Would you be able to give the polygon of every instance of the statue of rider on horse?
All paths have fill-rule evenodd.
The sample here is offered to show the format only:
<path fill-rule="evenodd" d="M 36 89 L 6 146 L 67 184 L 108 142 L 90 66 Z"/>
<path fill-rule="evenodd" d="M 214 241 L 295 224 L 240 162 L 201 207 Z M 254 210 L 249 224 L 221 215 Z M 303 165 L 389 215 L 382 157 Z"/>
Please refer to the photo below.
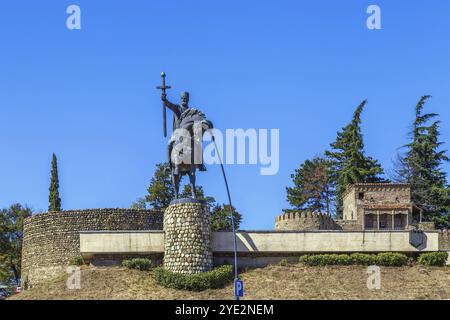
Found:
<path fill-rule="evenodd" d="M 199 110 L 189 106 L 189 92 L 182 92 L 180 104 L 175 104 L 167 100 L 166 90 L 171 88 L 165 85 L 165 72 L 161 73 L 162 81 L 162 85 L 156 88 L 162 90 L 161 99 L 163 103 L 163 114 L 164 136 L 167 137 L 166 120 L 166 108 L 169 108 L 173 113 L 173 131 L 168 146 L 168 162 L 170 166 L 172 181 L 175 191 L 175 197 L 178 198 L 180 181 L 184 175 L 188 175 L 190 182 L 192 198 L 196 198 L 195 190 L 195 178 L 196 170 L 207 171 L 202 160 L 202 138 L 205 131 L 213 128 L 212 122 L 206 119 L 206 116 Z"/>

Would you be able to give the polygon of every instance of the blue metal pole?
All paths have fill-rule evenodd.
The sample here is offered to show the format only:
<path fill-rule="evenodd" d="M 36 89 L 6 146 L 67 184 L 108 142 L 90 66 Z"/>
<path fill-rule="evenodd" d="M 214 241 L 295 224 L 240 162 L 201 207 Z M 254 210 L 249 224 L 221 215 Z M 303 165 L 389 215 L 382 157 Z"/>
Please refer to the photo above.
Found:
<path fill-rule="evenodd" d="M 229 204 L 230 217 L 231 219 L 233 236 L 234 256 L 234 262 L 235 280 L 235 284 L 238 279 L 237 258 L 237 241 L 235 228 L 234 217 L 232 209 L 232 204 L 231 197 L 227 180 L 222 160 L 221 156 L 216 144 L 214 136 L 212 134 L 212 139 L 214 143 L 221 167 L 221 169 L 226 187 Z M 235 297 L 237 301 L 239 298 L 235 293 Z"/>

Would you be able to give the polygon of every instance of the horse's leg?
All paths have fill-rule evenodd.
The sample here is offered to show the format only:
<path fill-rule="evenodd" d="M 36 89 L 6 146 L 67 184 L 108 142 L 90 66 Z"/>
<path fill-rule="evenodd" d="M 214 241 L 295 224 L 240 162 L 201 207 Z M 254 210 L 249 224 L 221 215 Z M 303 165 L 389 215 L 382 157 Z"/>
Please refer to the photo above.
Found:
<path fill-rule="evenodd" d="M 179 198 L 178 197 L 179 192 L 179 188 L 180 180 L 181 176 L 177 174 L 177 175 L 172 172 L 172 182 L 174 187 L 175 195 L 175 199 Z"/>
<path fill-rule="evenodd" d="M 195 168 L 193 165 L 191 169 L 189 172 L 189 177 L 191 188 L 191 194 L 192 198 L 196 199 L 195 178 Z"/>

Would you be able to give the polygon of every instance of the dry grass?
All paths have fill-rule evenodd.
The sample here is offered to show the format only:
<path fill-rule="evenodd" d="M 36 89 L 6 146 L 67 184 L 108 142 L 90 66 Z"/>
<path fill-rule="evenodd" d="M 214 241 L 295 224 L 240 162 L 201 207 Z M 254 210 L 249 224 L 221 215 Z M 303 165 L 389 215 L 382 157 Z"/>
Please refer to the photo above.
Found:
<path fill-rule="evenodd" d="M 250 270 L 241 274 L 245 288 L 245 299 L 423 299 L 450 299 L 450 267 L 381 267 L 381 290 L 368 290 L 366 284 L 367 278 L 366 267 L 360 266 L 342 266 L 308 267 L 298 264 L 286 266 L 270 266 L 263 268 Z M 199 292 L 189 292 L 166 288 L 156 284 L 149 272 L 116 268 L 82 267 L 81 290 L 67 290 L 66 285 L 66 277 L 62 276 L 54 281 L 12 297 L 15 299 L 146 299 L 233 299 L 233 285 L 229 284 L 226 288 Z"/>

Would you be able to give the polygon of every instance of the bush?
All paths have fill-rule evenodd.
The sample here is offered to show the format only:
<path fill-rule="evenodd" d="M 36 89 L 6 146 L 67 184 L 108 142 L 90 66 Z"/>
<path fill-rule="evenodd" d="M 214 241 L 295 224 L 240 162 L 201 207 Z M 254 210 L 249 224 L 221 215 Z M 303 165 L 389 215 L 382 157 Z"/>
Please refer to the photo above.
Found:
<path fill-rule="evenodd" d="M 286 259 L 281 259 L 278 264 L 281 266 L 288 266 L 289 264 L 288 260 Z"/>
<path fill-rule="evenodd" d="M 429 253 L 423 253 L 419 255 L 418 259 L 418 263 L 422 265 L 433 266 L 445 266 L 447 260 L 448 254 L 447 252 L 431 252 Z"/>
<path fill-rule="evenodd" d="M 350 265 L 352 264 L 352 260 L 350 256 L 347 254 L 337 254 L 339 255 L 335 255 L 335 264 L 338 265 Z"/>
<path fill-rule="evenodd" d="M 224 286 L 234 278 L 232 265 L 222 265 L 210 271 L 196 274 L 180 274 L 171 272 L 161 267 L 155 268 L 153 276 L 157 283 L 170 288 L 194 291 L 200 291 L 208 289 L 220 288 Z"/>
<path fill-rule="evenodd" d="M 337 265 L 370 265 L 393 266 L 401 266 L 406 264 L 408 260 L 406 255 L 398 253 L 381 253 L 377 255 L 369 254 L 355 253 L 350 255 L 344 254 L 326 254 L 304 255 L 300 257 L 299 261 L 305 265 L 314 266 Z"/>
<path fill-rule="evenodd" d="M 144 258 L 134 258 L 130 260 L 123 260 L 122 262 L 122 266 L 131 269 L 137 269 L 142 271 L 149 270 L 152 266 L 151 260 Z"/>
<path fill-rule="evenodd" d="M 408 260 L 407 256 L 403 254 L 399 253 L 396 253 L 388 252 L 386 253 L 379 253 L 377 256 L 377 262 L 376 264 L 383 266 L 402 266 L 407 264 Z"/>
<path fill-rule="evenodd" d="M 82 256 L 78 256 L 74 258 L 70 261 L 70 263 L 69 264 L 73 266 L 73 265 L 77 266 L 81 266 L 86 264 Z"/>
<path fill-rule="evenodd" d="M 377 263 L 377 256 L 373 254 L 358 253 L 354 253 L 350 255 L 353 264 L 360 265 L 376 265 Z"/>
<path fill-rule="evenodd" d="M 305 265 L 314 266 L 337 265 L 348 265 L 352 264 L 352 260 L 349 255 L 345 254 L 318 254 L 314 255 L 304 255 L 300 257 L 299 261 Z"/>

